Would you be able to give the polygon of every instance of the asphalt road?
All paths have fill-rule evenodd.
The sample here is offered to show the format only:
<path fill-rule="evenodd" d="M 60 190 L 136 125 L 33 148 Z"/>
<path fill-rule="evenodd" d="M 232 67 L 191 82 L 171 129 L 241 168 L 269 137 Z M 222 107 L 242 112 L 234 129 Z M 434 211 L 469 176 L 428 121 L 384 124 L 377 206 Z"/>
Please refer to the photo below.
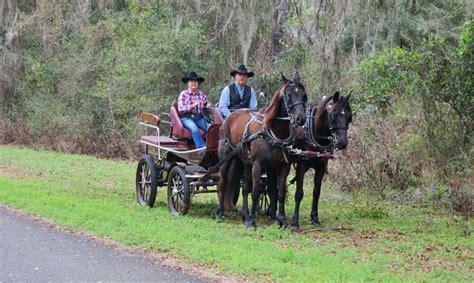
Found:
<path fill-rule="evenodd" d="M 167 269 L 139 254 L 121 251 L 105 245 L 85 236 L 55 230 L 43 224 L 0 207 L 0 282 L 23 281 L 97 281 L 131 281 L 202 282 L 203 280 L 172 269 Z"/>

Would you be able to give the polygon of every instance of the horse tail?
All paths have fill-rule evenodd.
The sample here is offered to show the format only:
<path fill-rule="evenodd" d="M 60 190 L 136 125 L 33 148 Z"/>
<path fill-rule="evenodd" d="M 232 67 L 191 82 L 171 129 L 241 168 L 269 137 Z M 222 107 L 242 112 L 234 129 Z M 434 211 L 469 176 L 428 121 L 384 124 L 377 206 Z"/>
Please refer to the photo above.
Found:
<path fill-rule="evenodd" d="M 240 178 L 237 182 L 234 177 L 239 174 L 236 162 L 236 158 L 235 157 L 223 163 L 220 169 L 219 189 L 218 193 L 222 194 L 219 198 L 223 205 L 225 210 L 234 209 L 240 192 Z M 218 155 L 220 160 L 227 157 L 233 149 L 230 143 L 230 130 L 225 120 L 220 129 L 219 136 L 220 142 L 219 140 Z"/>
<path fill-rule="evenodd" d="M 234 157 L 228 161 L 228 169 L 226 173 L 226 185 L 222 193 L 224 194 L 223 197 L 224 209 L 235 209 L 240 193 L 240 182 L 242 175 L 243 167 L 242 163 L 238 158 Z"/>

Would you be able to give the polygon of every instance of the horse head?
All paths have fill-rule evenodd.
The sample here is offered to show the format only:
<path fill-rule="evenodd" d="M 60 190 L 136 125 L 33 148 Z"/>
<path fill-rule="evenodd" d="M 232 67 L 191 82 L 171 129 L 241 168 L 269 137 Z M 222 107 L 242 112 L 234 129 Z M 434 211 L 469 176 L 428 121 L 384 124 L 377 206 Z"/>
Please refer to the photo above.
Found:
<path fill-rule="evenodd" d="M 288 118 L 293 128 L 301 127 L 305 124 L 306 118 L 306 106 L 308 98 L 305 88 L 301 82 L 299 74 L 296 71 L 292 79 L 287 79 L 282 73 L 282 84 L 278 91 L 273 95 L 269 103 L 264 120 L 264 125 L 268 128 L 270 123 L 273 119 L 278 117 L 283 118 Z"/>
<path fill-rule="evenodd" d="M 352 89 L 347 96 L 342 96 L 338 90 L 332 97 L 324 98 L 317 108 L 316 116 L 314 114 L 314 123 L 312 128 L 314 141 L 320 147 L 324 147 L 326 148 L 332 146 L 340 150 L 342 150 L 346 148 L 348 144 L 347 133 L 349 125 L 352 121 L 352 111 L 349 102 L 352 93 Z"/>
<path fill-rule="evenodd" d="M 308 97 L 304 87 L 300 80 L 299 72 L 295 72 L 292 79 L 288 80 L 282 73 L 282 81 L 286 87 L 284 93 L 284 103 L 282 104 L 283 110 L 287 112 L 288 116 L 293 119 L 292 123 L 296 126 L 303 126 L 306 121 L 306 106 L 308 99 Z"/>
<path fill-rule="evenodd" d="M 347 133 L 349 125 L 352 121 L 352 111 L 349 102 L 352 92 L 351 90 L 347 96 L 343 96 L 336 92 L 331 101 L 326 105 L 326 109 L 328 114 L 328 125 L 331 132 L 337 139 L 337 149 L 342 150 L 346 148 L 348 144 Z"/>

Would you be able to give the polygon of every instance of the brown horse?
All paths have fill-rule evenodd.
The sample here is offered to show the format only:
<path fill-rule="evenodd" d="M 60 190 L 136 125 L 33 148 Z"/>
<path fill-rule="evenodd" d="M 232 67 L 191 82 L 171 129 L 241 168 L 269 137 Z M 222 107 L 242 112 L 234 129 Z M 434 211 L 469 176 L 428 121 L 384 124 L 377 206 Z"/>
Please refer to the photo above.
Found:
<path fill-rule="evenodd" d="M 266 110 L 259 113 L 243 110 L 238 110 L 232 113 L 225 121 L 221 127 L 220 132 L 219 157 L 222 161 L 236 147 L 240 147 L 239 154 L 223 164 L 220 170 L 219 193 L 219 209 L 216 217 L 221 220 L 224 215 L 224 209 L 233 205 L 239 190 L 240 178 L 243 174 L 243 218 L 247 228 L 256 228 L 255 220 L 257 212 L 258 201 L 261 190 L 261 175 L 267 171 L 268 181 L 268 189 L 273 197 L 277 195 L 280 204 L 278 219 L 281 225 L 286 225 L 286 217 L 284 209 L 284 203 L 286 192 L 286 178 L 290 169 L 290 163 L 286 162 L 287 158 L 283 147 L 293 143 L 295 139 L 295 128 L 303 126 L 306 119 L 305 107 L 307 100 L 307 95 L 297 73 L 291 81 L 282 76 L 283 84 L 271 99 Z M 276 204 L 270 210 L 270 216 L 276 221 Z M 249 212 L 248 195 L 251 191 L 252 195 L 252 206 Z"/>
<path fill-rule="evenodd" d="M 323 157 L 301 159 L 297 161 L 296 172 L 296 176 L 295 209 L 291 225 L 294 229 L 299 227 L 299 212 L 300 204 L 304 194 L 303 189 L 303 184 L 304 176 L 308 169 L 312 167 L 315 171 L 311 217 L 312 224 L 316 225 L 320 224 L 318 216 L 318 206 L 321 189 L 322 180 L 327 170 L 328 156 L 332 157 L 332 154 L 337 150 L 343 150 L 348 146 L 347 132 L 349 125 L 352 121 L 352 112 L 349 101 L 352 91 L 346 96 L 341 96 L 337 91 L 334 96 L 324 99 L 317 105 L 313 109 L 307 123 L 306 131 L 306 138 L 301 146 L 303 149 L 315 151 L 321 153 L 328 153 L 324 159 Z"/>

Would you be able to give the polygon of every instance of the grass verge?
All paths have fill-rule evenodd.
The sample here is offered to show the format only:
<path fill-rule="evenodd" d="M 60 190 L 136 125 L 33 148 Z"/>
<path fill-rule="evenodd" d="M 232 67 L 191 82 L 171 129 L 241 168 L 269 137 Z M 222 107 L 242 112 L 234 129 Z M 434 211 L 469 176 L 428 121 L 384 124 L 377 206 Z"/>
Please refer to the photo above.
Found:
<path fill-rule="evenodd" d="M 302 230 L 297 233 L 279 229 L 263 218 L 258 218 L 258 231 L 247 231 L 241 223 L 239 213 L 230 212 L 223 223 L 215 222 L 212 215 L 217 203 L 216 195 L 199 195 L 193 198 L 190 214 L 176 218 L 167 211 L 165 200 L 166 190 L 159 190 L 157 204 L 153 209 L 139 206 L 134 199 L 134 181 L 135 163 L 131 163 L 97 159 L 89 156 L 71 155 L 5 146 L 0 146 L 0 203 L 51 219 L 60 225 L 81 230 L 115 240 L 124 245 L 172 253 L 178 257 L 192 261 L 203 267 L 211 266 L 224 273 L 256 279 L 307 281 L 359 280 L 447 280 L 474 281 L 474 242 L 466 233 L 472 225 L 472 221 L 435 208 L 382 202 L 363 195 L 349 196 L 323 190 L 323 199 L 320 208 L 320 219 L 325 227 L 338 227 L 334 230 L 314 230 L 309 222 L 310 192 L 306 190 L 302 210 Z M 293 202 L 292 197 L 288 202 L 288 212 L 292 212 Z M 290 196 L 295 191 L 290 186 Z"/>

